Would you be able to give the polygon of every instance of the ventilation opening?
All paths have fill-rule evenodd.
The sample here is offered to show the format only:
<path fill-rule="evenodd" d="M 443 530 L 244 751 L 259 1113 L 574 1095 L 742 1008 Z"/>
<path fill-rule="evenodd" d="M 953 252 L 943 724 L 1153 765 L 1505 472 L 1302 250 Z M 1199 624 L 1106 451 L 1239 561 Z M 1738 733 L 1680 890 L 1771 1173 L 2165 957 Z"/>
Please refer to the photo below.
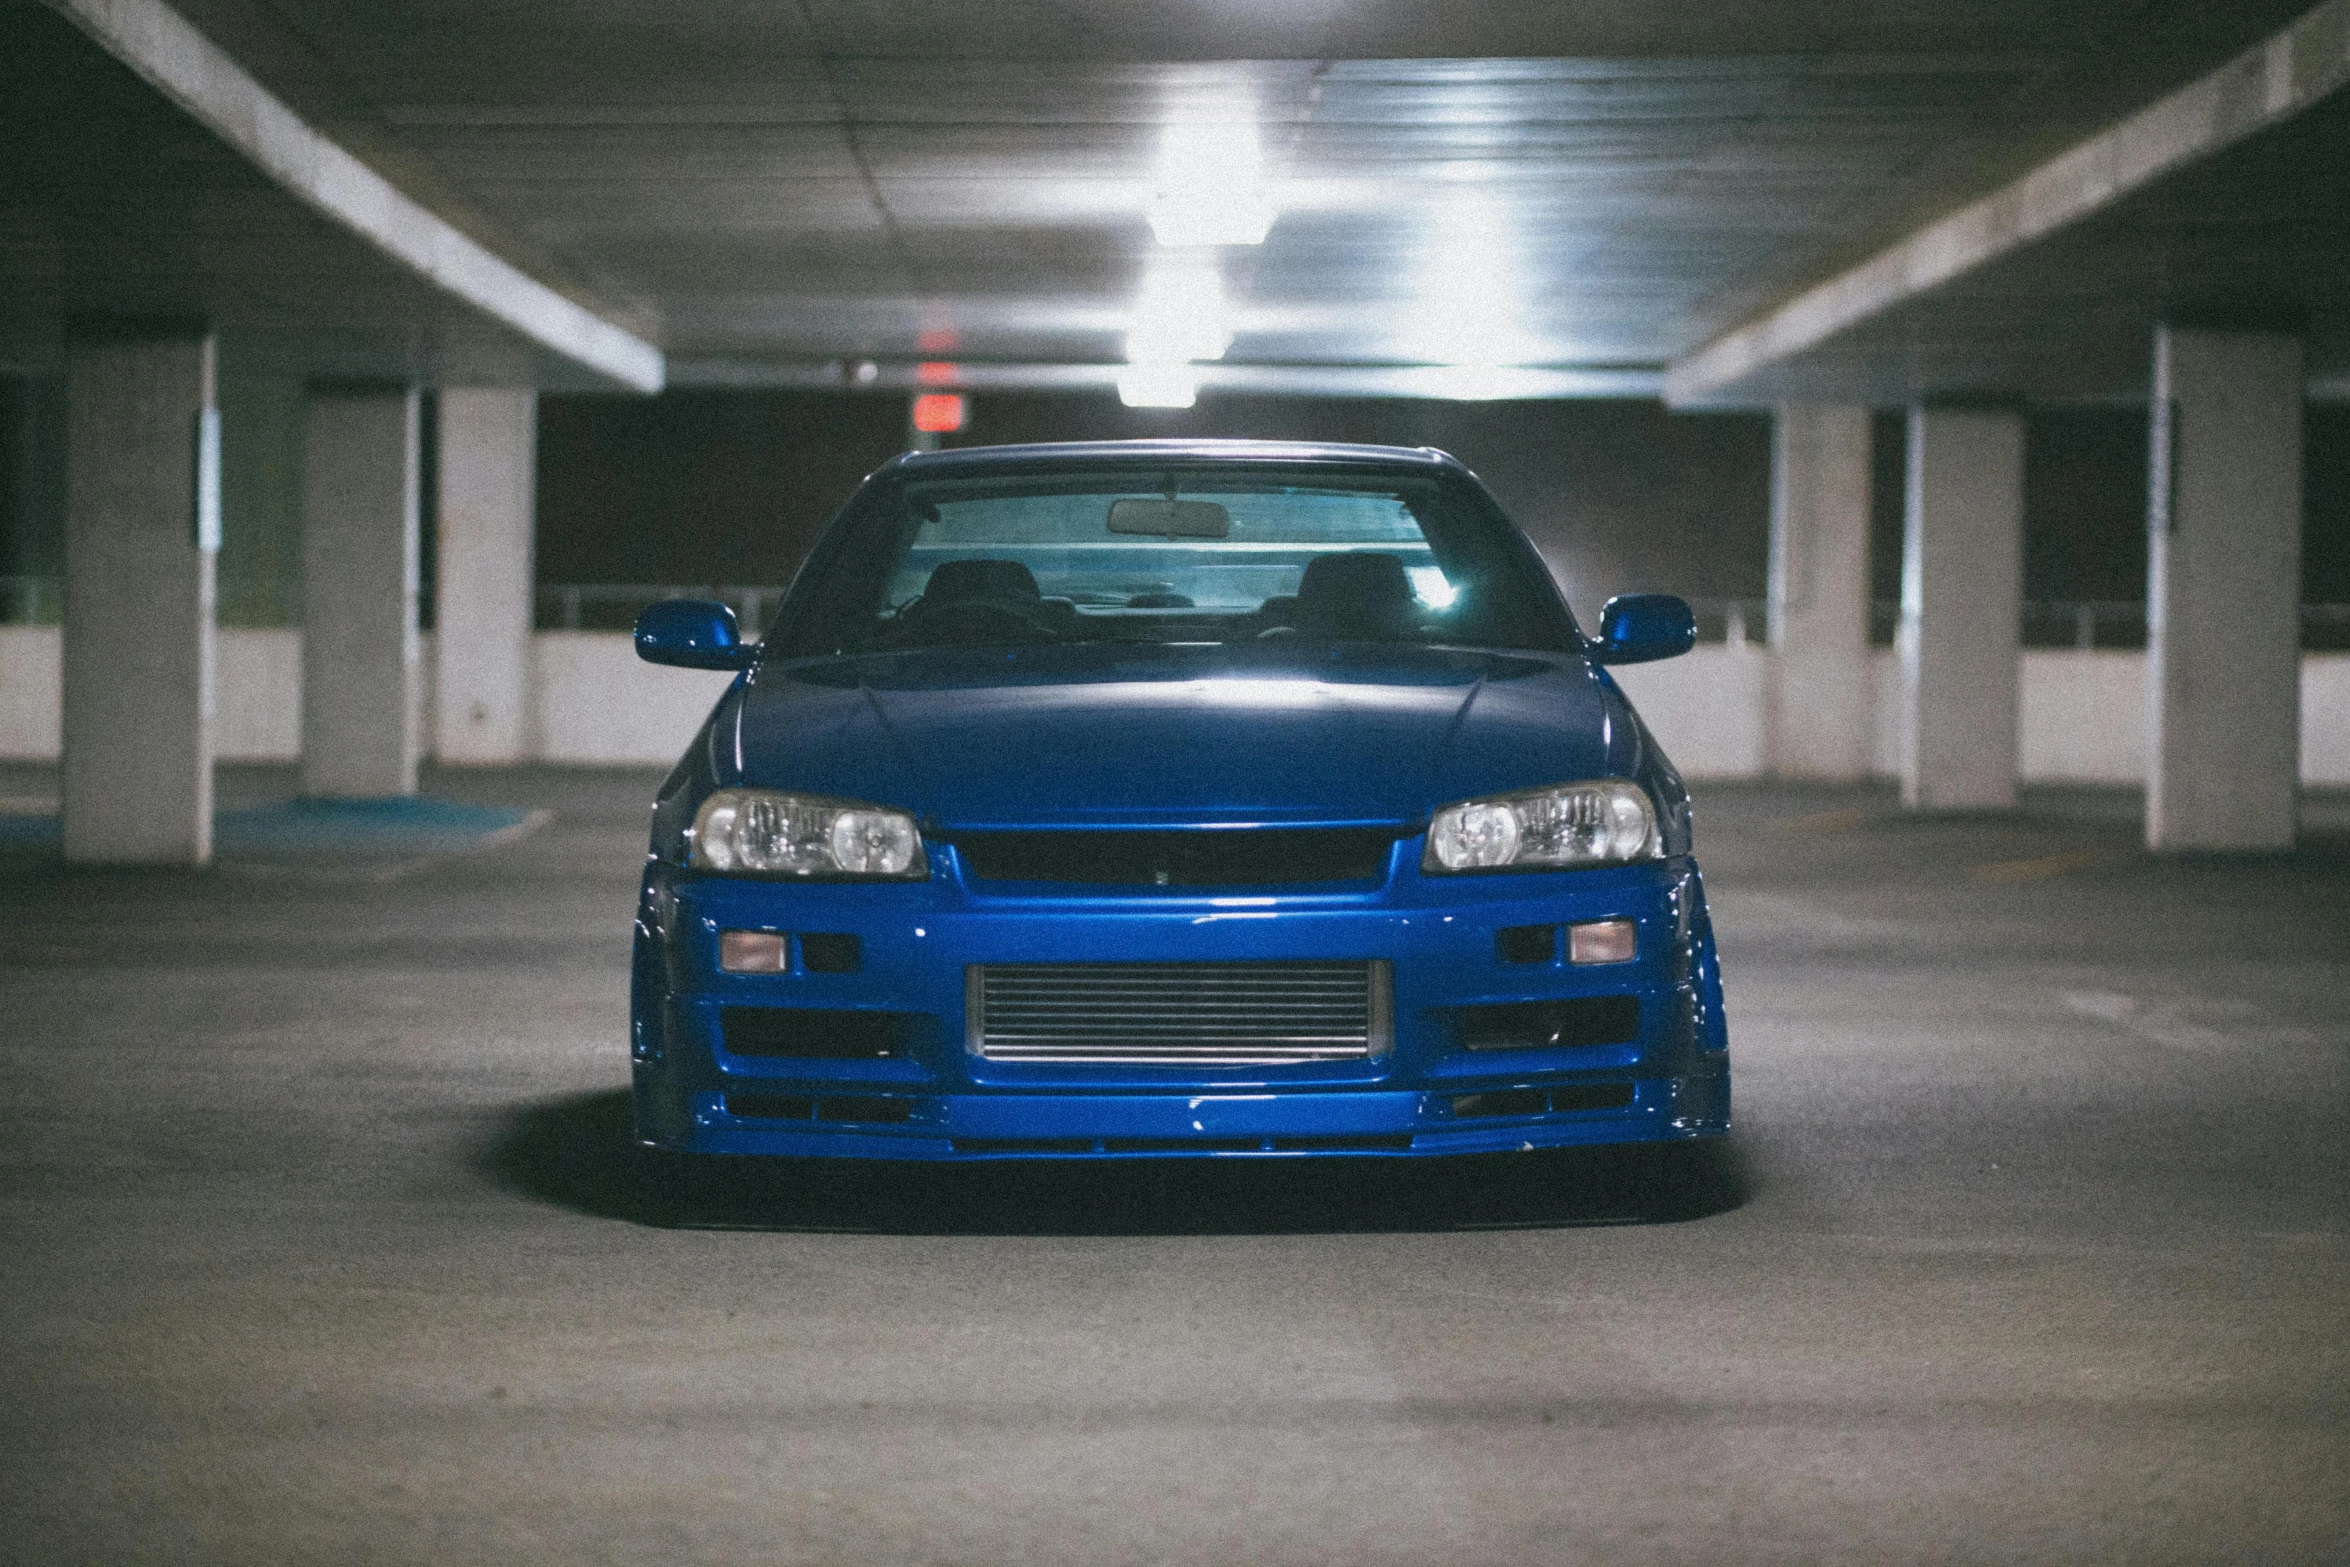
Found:
<path fill-rule="evenodd" d="M 1363 1059 L 1384 1053 L 1392 1039 L 1389 965 L 1384 961 L 1252 960 L 1196 963 L 974 965 L 966 971 L 967 1037 L 974 1052 L 992 1061 L 1050 1061 L 1227 1067 Z"/>
<path fill-rule="evenodd" d="M 1455 1025 L 1461 1044 L 1470 1050 L 1490 1050 L 1592 1046 L 1632 1042 L 1639 1036 L 1640 999 L 1632 994 L 1552 1001 L 1513 1003 L 1461 1008 L 1455 1012 Z"/>
<path fill-rule="evenodd" d="M 1630 1082 L 1569 1085 L 1548 1090 L 1538 1089 L 1505 1090 L 1457 1096 L 1451 1101 L 1454 1116 L 1464 1118 L 1486 1118 L 1629 1108 L 1634 1099 L 1634 1087 Z"/>
<path fill-rule="evenodd" d="M 754 1119 L 895 1124 L 911 1120 L 914 1101 L 908 1098 L 883 1096 L 816 1096 L 729 1092 L 723 1101 L 729 1115 Z"/>
<path fill-rule="evenodd" d="M 846 973 L 859 971 L 862 963 L 862 939 L 854 934 L 804 934 L 799 937 L 803 969 L 812 973 Z"/>
<path fill-rule="evenodd" d="M 1501 963 L 1517 965 L 1550 963 L 1556 955 L 1558 926 L 1553 925 L 1529 925 L 1500 929 L 1496 936 L 1497 954 Z"/>
<path fill-rule="evenodd" d="M 1177 831 L 1082 830 L 966 833 L 955 837 L 955 848 L 974 877 L 984 880 L 1169 887 L 1271 885 L 1383 879 L 1395 837 L 1384 829 L 1249 829 Z"/>
<path fill-rule="evenodd" d="M 725 1097 L 725 1108 L 730 1115 L 755 1119 L 808 1120 L 813 1119 L 815 1103 L 813 1097 L 763 1094 L 729 1093 Z"/>
<path fill-rule="evenodd" d="M 725 1049 L 736 1056 L 844 1060 L 889 1058 L 902 1055 L 907 1014 L 856 1010 L 728 1006 L 721 1009 L 721 1026 Z"/>
<path fill-rule="evenodd" d="M 901 1123 L 911 1119 L 913 1101 L 907 1098 L 879 1096 L 831 1096 L 816 1100 L 816 1119 L 831 1122 Z"/>
<path fill-rule="evenodd" d="M 1628 1082 L 1579 1085 L 1553 1089 L 1550 1095 L 1553 1112 L 1593 1111 L 1629 1108 L 1634 1101 L 1634 1086 Z"/>
<path fill-rule="evenodd" d="M 1482 1117 L 1543 1114 L 1548 1112 L 1549 1103 L 1547 1094 L 1540 1090 L 1514 1090 L 1458 1096 L 1453 1101 L 1453 1114 L 1463 1117 Z"/>
<path fill-rule="evenodd" d="M 1342 1134 L 1240 1139 L 1180 1138 L 1146 1139 L 1038 1138 L 963 1138 L 954 1140 L 953 1149 L 960 1153 L 1042 1154 L 1270 1152 L 1279 1153 L 1328 1152 L 1404 1152 L 1413 1146 L 1411 1134 Z"/>
<path fill-rule="evenodd" d="M 1272 1138 L 1272 1149 L 1277 1152 L 1381 1152 L 1408 1151 L 1412 1145 L 1411 1134 L 1357 1135 L 1341 1134 Z"/>

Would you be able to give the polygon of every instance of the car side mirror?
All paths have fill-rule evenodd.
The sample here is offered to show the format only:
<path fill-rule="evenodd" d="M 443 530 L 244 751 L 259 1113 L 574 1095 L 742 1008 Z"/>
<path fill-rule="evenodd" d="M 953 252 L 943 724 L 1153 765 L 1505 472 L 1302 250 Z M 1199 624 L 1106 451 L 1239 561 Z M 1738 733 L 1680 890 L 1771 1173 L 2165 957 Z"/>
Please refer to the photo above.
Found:
<path fill-rule="evenodd" d="M 687 668 L 729 670 L 745 668 L 755 649 L 741 639 L 735 614 L 726 604 L 710 600 L 672 599 L 651 604 L 639 615 L 633 635 L 637 655 L 648 662 Z"/>
<path fill-rule="evenodd" d="M 1624 594 L 1610 599 L 1602 610 L 1600 637 L 1589 646 L 1592 658 L 1599 664 L 1618 665 L 1645 662 L 1678 656 L 1689 651 L 1696 642 L 1696 625 L 1691 607 L 1680 597 L 1662 594 Z"/>

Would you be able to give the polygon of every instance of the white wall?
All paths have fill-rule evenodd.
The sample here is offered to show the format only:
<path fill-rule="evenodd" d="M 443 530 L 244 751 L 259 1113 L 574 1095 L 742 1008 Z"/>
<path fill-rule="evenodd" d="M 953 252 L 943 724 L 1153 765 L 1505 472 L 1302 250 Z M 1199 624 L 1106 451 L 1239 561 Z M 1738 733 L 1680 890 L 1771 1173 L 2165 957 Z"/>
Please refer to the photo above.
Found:
<path fill-rule="evenodd" d="M 726 673 L 679 670 L 642 663 L 625 633 L 541 632 L 533 636 L 529 753 L 536 760 L 576 764 L 669 763 L 677 757 L 728 682 Z M 2142 775 L 2145 751 L 2144 658 L 2129 651 L 2026 650 L 2020 664 L 2019 749 L 2023 778 L 2035 782 L 2136 783 Z M 1620 669 L 1615 676 L 1684 773 L 1693 778 L 1750 778 L 1761 771 L 1763 692 L 1770 654 L 1757 644 L 1704 644 L 1682 659 Z M 301 659 L 298 630 L 229 630 L 220 632 L 217 728 L 222 761 L 298 759 Z M 59 748 L 59 637 L 55 627 L 0 627 L 0 759 L 53 760 Z M 2350 786 L 2350 654 L 2306 654 L 2302 659 L 2301 776 L 2304 783 Z M 1874 772 L 1889 777 L 1895 772 L 1896 673 L 1890 652 L 1873 657 Z M 423 642 L 420 727 L 430 737 L 435 663 L 431 637 Z"/>
<path fill-rule="evenodd" d="M 2301 671 L 2300 773 L 2304 782 L 2350 783 L 2350 654 L 2303 656 Z"/>
<path fill-rule="evenodd" d="M 2019 772 L 2027 780 L 2137 784 L 2143 777 L 2146 759 L 2145 657 L 2140 652 L 2115 650 L 2023 650 L 2020 656 L 2019 701 Z"/>
<path fill-rule="evenodd" d="M 2025 781 L 2136 784 L 2143 778 L 2146 751 L 2145 657 L 2134 651 L 2024 650 L 2019 669 L 2019 766 Z M 1764 751 L 1760 732 L 1765 649 L 1747 644 L 1705 644 L 1681 659 L 1620 669 L 1615 676 L 1682 771 L 1693 779 L 1758 776 Z M 2350 654 L 2303 654 L 2300 779 L 2306 784 L 2350 786 Z M 1897 667 L 1891 651 L 1879 650 L 1872 659 L 1874 722 L 1873 773 L 1893 777 L 1898 769 Z"/>
<path fill-rule="evenodd" d="M 645 663 L 636 657 L 627 633 L 543 632 L 534 635 L 529 744 L 533 756 L 541 760 L 584 763 L 674 762 L 732 678 L 727 672 L 685 670 Z"/>
<path fill-rule="evenodd" d="M 292 762 L 300 759 L 303 636 L 298 629 L 223 628 L 218 635 L 215 734 L 215 759 L 232 762 Z M 51 760 L 59 753 L 58 657 L 59 633 L 56 627 L 0 627 L 0 760 Z M 428 633 L 420 639 L 419 698 L 415 720 L 420 743 L 428 737 L 434 694 L 434 640 Z"/>
<path fill-rule="evenodd" d="M 226 761 L 292 761 L 299 760 L 302 706 L 302 633 L 296 629 L 224 629 L 219 636 L 219 663 L 216 690 L 216 758 Z"/>
<path fill-rule="evenodd" d="M 60 754 L 62 721 L 61 642 L 59 628 L 0 626 L 0 760 L 53 760 Z"/>
<path fill-rule="evenodd" d="M 1758 645 L 1742 641 L 1700 645 L 1681 658 L 1615 669 L 1614 677 L 1683 774 L 1690 778 L 1751 777 L 1763 771 L 1765 751 L 1763 716 L 1770 654 Z"/>

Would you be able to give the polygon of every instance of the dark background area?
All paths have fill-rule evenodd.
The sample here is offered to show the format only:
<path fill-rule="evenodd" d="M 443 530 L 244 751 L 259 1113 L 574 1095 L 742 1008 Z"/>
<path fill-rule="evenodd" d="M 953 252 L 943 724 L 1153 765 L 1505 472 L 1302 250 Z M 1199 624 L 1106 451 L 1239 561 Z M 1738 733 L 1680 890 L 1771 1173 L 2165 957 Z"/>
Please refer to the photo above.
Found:
<path fill-rule="evenodd" d="M 2028 414 L 2024 482 L 2024 597 L 2028 600 L 2144 601 L 2147 568 L 2148 420 L 2142 408 L 2092 407 L 2035 410 Z M 1880 410 L 1872 429 L 1872 594 L 1878 600 L 1897 600 L 1900 596 L 1905 507 L 1906 413 Z M 2304 533 L 2316 533 L 2314 510 L 2320 498 L 2313 490 Z M 2311 409 L 2312 429 L 2317 416 L 2333 410 Z M 2335 496 L 2337 511 L 2350 496 Z"/>
<path fill-rule="evenodd" d="M 2140 407 L 2035 408 L 2027 416 L 2024 486 L 2023 597 L 2029 603 L 2088 601 L 2143 606 L 2147 574 L 2148 418 Z M 1878 603 L 1873 626 L 1878 642 L 1890 642 L 1901 585 L 1905 513 L 1906 412 L 1886 409 L 1875 414 L 1872 431 L 1872 597 Z M 2305 500 L 2303 601 L 2336 602 L 2350 598 L 2350 559 L 2340 550 L 2311 566 L 2311 548 L 2322 538 L 2350 533 L 2350 462 L 2328 489 L 2311 462 Z M 2312 407 L 2305 410 L 2313 459 L 2325 419 L 2325 438 L 2350 451 L 2350 422 L 2330 417 L 2350 410 Z M 2143 645 L 2143 615 L 2123 615 L 2100 623 L 2100 645 Z M 2062 623 L 2025 626 L 2027 642 L 2064 642 L 2072 629 Z"/>
<path fill-rule="evenodd" d="M 2302 544 L 2302 598 L 2304 603 L 2350 604 L 2350 405 L 2330 404 L 2305 408 L 2304 517 Z"/>
<path fill-rule="evenodd" d="M 1475 468 L 1550 560 L 1583 615 L 1616 591 L 1664 590 L 1700 597 L 1752 597 L 1762 592 L 1768 539 L 1769 418 L 1754 414 L 1673 415 L 1652 401 L 1442 403 L 1419 399 L 1206 398 L 1191 410 L 1129 410 L 1106 394 L 975 395 L 967 428 L 946 445 L 1178 436 L 1222 436 L 1442 447 Z M 781 584 L 859 479 L 905 446 L 904 396 L 676 391 L 658 398 L 550 397 L 541 399 L 539 575 L 544 582 Z"/>
<path fill-rule="evenodd" d="M 1694 598 L 1761 599 L 1767 566 L 1770 420 L 1763 414 L 1676 414 L 1649 400 L 1444 403 L 1425 400 L 1204 397 L 1193 410 L 1129 410 L 1105 393 L 974 395 L 969 426 L 946 445 L 1206 435 L 1440 446 L 1475 469 L 1546 554 L 1585 619 L 1615 591 L 1672 591 Z M 539 573 L 545 582 L 781 584 L 856 481 L 906 444 L 903 396 L 676 391 L 654 399 L 550 397 L 541 400 Z M 2144 603 L 2147 428 L 2142 408 L 2100 406 L 2033 409 L 2027 423 L 2023 594 L 2027 600 Z M 2307 408 L 2303 600 L 2350 603 L 2350 406 Z M 1888 606 L 1900 597 L 1906 415 L 1893 409 L 1874 419 L 1873 595 Z M 2143 622 L 2126 615 L 2099 623 L 2100 643 L 2141 638 Z M 2026 627 L 2032 640 L 2065 641 L 2069 626 Z M 1890 639 L 1891 615 L 1880 614 L 1879 640 Z"/>
<path fill-rule="evenodd" d="M 1475 468 L 1550 560 L 1584 618 L 1615 591 L 1669 591 L 1700 599 L 1761 599 L 1766 574 L 1770 427 L 1766 414 L 1676 414 L 1649 400 L 1447 403 L 1424 400 L 1205 396 L 1193 410 L 1128 410 L 1107 393 L 975 394 L 968 427 L 947 444 L 1210 435 L 1440 446 Z M 538 578 L 546 584 L 779 587 L 858 481 L 907 444 L 904 395 L 681 389 L 651 398 L 549 395 L 540 400 Z M 2143 603 L 2145 570 L 2146 420 L 2141 408 L 2037 408 L 2028 419 L 2024 539 L 2026 600 Z M 225 383 L 223 623 L 298 623 L 298 390 Z M 0 376 L 0 576 L 53 577 L 63 570 L 62 399 L 55 384 Z M 2350 604 L 2350 405 L 2307 408 L 2303 601 Z M 1878 600 L 1899 598 L 1905 417 L 1889 410 L 1874 420 L 1873 583 Z M 2126 646 L 2143 628 L 2126 615 L 2099 622 L 2098 640 Z M 0 594 L 0 617 L 27 618 L 23 595 Z M 2026 626 L 2028 640 L 2064 642 L 2067 629 Z M 429 526 L 424 614 L 430 616 Z"/>

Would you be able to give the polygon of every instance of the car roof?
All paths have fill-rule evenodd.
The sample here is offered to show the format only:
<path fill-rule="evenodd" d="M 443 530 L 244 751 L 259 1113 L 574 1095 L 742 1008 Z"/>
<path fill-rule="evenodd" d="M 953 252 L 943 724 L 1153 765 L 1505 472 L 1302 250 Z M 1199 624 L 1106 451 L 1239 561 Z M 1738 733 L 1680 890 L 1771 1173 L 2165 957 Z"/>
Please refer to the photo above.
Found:
<path fill-rule="evenodd" d="M 901 454 L 883 467 L 881 474 L 933 477 L 954 473 L 1046 468 L 1127 467 L 1169 463 L 1224 463 L 1339 466 L 1466 474 L 1466 468 L 1447 453 L 1431 447 L 1413 448 L 1365 444 L 1297 442 L 1230 439 L 1153 439 L 1143 440 L 1039 443 L 972 447 Z"/>

